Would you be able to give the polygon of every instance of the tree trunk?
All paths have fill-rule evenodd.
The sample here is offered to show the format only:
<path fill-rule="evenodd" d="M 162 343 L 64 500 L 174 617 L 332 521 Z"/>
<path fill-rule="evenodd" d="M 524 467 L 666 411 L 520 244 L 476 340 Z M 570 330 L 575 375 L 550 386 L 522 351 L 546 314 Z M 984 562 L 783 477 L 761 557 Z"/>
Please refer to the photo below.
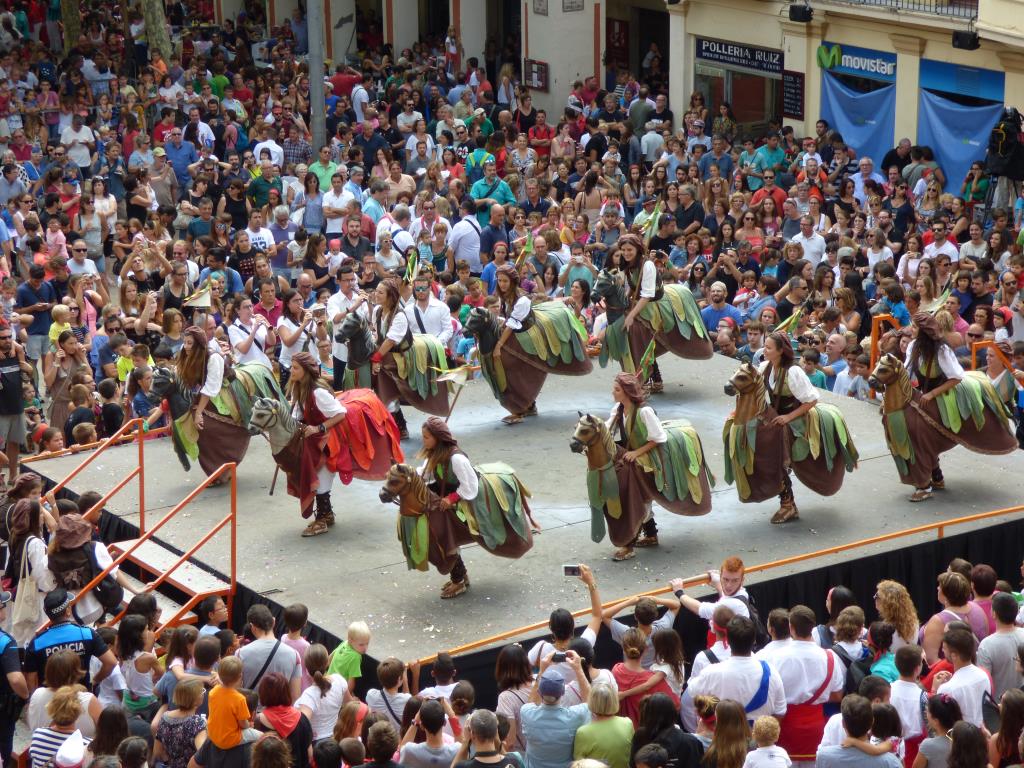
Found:
<path fill-rule="evenodd" d="M 78 43 L 78 39 L 81 32 L 81 13 L 79 0 L 61 0 L 64 51 L 66 53 Z"/>
<path fill-rule="evenodd" d="M 173 53 L 168 31 L 163 0 L 142 0 L 140 4 L 144 19 L 147 39 L 150 50 L 158 51 L 166 64 Z"/>

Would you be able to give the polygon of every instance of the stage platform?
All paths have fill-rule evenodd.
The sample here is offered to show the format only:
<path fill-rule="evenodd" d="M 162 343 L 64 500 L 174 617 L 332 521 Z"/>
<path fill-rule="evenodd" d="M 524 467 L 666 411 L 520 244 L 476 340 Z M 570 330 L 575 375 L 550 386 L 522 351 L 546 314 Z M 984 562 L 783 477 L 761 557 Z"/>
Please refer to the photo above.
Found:
<path fill-rule="evenodd" d="M 254 437 L 239 473 L 238 579 L 249 588 L 285 605 L 298 601 L 308 604 L 312 621 L 341 638 L 349 621 L 365 619 L 374 633 L 370 653 L 378 659 L 392 654 L 409 660 L 547 618 L 553 607 L 586 608 L 590 601 L 579 580 L 563 578 L 561 564 L 587 562 L 595 569 L 602 598 L 608 600 L 663 586 L 672 577 L 697 575 L 735 553 L 752 565 L 933 522 L 1019 504 L 1024 453 L 986 457 L 955 448 L 943 460 L 948 488 L 923 505 L 909 503 L 885 444 L 877 404 L 839 400 L 862 459 L 837 496 L 821 498 L 796 484 L 801 520 L 780 527 L 768 523 L 778 503 L 740 504 L 734 487 L 723 485 L 721 429 L 734 401 L 723 394 L 723 386 L 737 363 L 718 356 L 706 362 L 661 357 L 666 392 L 651 399 L 661 418 L 688 418 L 701 434 L 709 463 L 718 481 L 710 515 L 685 519 L 656 509 L 662 545 L 621 564 L 611 561 L 611 543 L 592 544 L 585 481 L 585 459 L 568 449 L 579 409 L 608 416 L 613 367 L 579 378 L 550 376 L 538 403 L 540 415 L 512 428 L 499 423 L 503 413 L 483 381 L 473 382 L 462 394 L 450 424 L 473 463 L 503 460 L 513 466 L 532 493 L 531 507 L 543 530 L 530 553 L 516 562 L 497 558 L 474 546 L 463 550 L 473 587 L 458 600 L 440 601 L 441 575 L 407 570 L 396 536 L 397 508 L 378 502 L 379 484 L 356 481 L 348 486 L 335 485 L 333 501 L 338 523 L 327 535 L 303 540 L 297 502 L 286 494 L 282 476 L 273 497 L 267 495 L 275 467 L 264 438 Z M 165 438 L 146 444 L 146 501 L 149 526 L 202 480 L 201 470 L 184 473 Z M 185 550 L 228 511 L 228 491 L 213 488 L 164 529 L 160 537 Z M 133 445 L 110 450 L 70 485 L 75 492 L 109 489 L 135 465 L 138 450 Z M 228 537 L 225 530 L 198 553 L 199 559 L 224 572 L 228 570 Z M 133 482 L 108 505 L 109 511 L 137 523 L 138 502 Z M 55 480 L 64 477 L 82 458 L 71 456 L 33 464 L 33 469 Z M 832 562 L 905 546 L 922 539 L 912 537 L 833 557 Z M 410 463 L 419 447 L 420 413 L 406 408 L 413 439 L 404 444 Z M 828 557 L 770 572 L 773 578 L 830 563 Z"/>

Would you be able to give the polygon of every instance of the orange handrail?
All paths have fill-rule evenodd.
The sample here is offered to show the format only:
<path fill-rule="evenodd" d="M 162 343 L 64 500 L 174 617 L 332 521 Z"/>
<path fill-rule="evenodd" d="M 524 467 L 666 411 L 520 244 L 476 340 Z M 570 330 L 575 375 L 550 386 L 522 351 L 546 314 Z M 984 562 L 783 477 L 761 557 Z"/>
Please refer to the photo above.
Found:
<path fill-rule="evenodd" d="M 1007 369 L 1012 372 L 1014 370 L 1013 365 L 1002 350 L 1000 350 L 995 341 L 990 339 L 978 341 L 971 343 L 971 366 L 972 370 L 976 370 L 978 366 L 977 363 L 977 353 L 979 349 L 987 348 L 996 355 Z"/>
<path fill-rule="evenodd" d="M 105 438 L 92 443 L 79 444 L 57 451 L 43 453 L 21 458 L 20 463 L 26 464 L 39 462 L 43 460 L 68 456 L 91 450 L 113 445 L 122 445 L 137 439 L 136 435 L 123 435 L 117 438 Z M 147 437 L 161 436 L 169 433 L 170 428 L 166 427 L 152 428 L 144 432 Z"/>
<path fill-rule="evenodd" d="M 145 474 L 144 451 L 145 419 L 136 418 L 126 422 L 106 441 L 87 457 L 48 492 L 54 496 L 65 487 L 108 449 L 121 443 L 128 433 L 134 431 L 134 435 L 128 438 L 136 440 L 138 448 L 138 464 L 124 477 L 95 505 L 83 516 L 92 521 L 94 514 L 104 506 L 109 499 L 136 477 L 139 479 L 138 499 L 140 514 L 140 533 L 145 531 Z M 34 457 L 37 460 L 52 457 L 59 454 L 55 453 Z"/>
<path fill-rule="evenodd" d="M 161 574 L 156 581 L 147 586 L 151 588 L 157 586 L 190 557 L 217 532 L 229 522 L 231 523 L 231 567 L 229 592 L 227 596 L 229 601 L 229 614 L 237 586 L 236 538 L 237 532 L 237 463 L 226 463 L 206 478 L 181 501 L 169 510 L 152 529 L 145 532 L 140 529 L 140 536 L 131 546 L 126 549 L 77 593 L 70 603 L 72 607 L 87 593 L 102 581 L 112 570 L 120 565 L 144 543 L 153 538 L 156 532 L 222 475 L 226 472 L 231 471 L 231 510 L 228 516 L 219 522 L 212 531 L 206 534 L 201 541 Z M 51 622 L 47 621 L 39 630 L 40 632 L 50 626 Z M 62 482 L 66 483 L 70 476 Z"/>
<path fill-rule="evenodd" d="M 870 366 L 873 371 L 880 356 L 879 353 L 879 345 L 883 330 L 883 325 L 887 324 L 895 328 L 900 328 L 899 322 L 890 314 L 879 314 L 871 317 L 871 348 L 870 353 L 871 357 Z"/>
<path fill-rule="evenodd" d="M 766 571 L 809 560 L 931 531 L 937 531 L 937 538 L 943 539 L 946 527 L 960 525 L 1012 514 L 1024 513 L 1024 505 L 1020 505 L 926 524 L 869 538 L 838 545 L 824 549 L 745 567 L 745 575 Z M 540 621 L 458 646 L 448 651 L 452 655 L 465 653 L 548 627 L 548 621 Z M 685 588 L 709 584 L 708 576 L 704 574 L 683 579 Z M 631 597 L 653 596 L 669 592 L 670 587 L 661 587 L 636 594 Z M 607 608 L 632 598 L 623 597 L 604 603 L 602 607 Z M 571 614 L 576 618 L 590 614 L 589 608 L 576 611 Z M 436 658 L 436 654 L 418 660 L 420 664 L 432 663 Z"/>

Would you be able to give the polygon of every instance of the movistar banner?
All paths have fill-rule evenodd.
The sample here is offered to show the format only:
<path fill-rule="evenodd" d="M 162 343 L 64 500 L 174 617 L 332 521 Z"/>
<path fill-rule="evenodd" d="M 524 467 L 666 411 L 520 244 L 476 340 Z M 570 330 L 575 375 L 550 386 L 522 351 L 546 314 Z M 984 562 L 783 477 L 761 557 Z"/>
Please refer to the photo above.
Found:
<path fill-rule="evenodd" d="M 826 41 L 819 46 L 817 52 L 818 65 L 823 69 L 834 73 L 866 78 L 889 83 L 896 83 L 896 54 Z"/>

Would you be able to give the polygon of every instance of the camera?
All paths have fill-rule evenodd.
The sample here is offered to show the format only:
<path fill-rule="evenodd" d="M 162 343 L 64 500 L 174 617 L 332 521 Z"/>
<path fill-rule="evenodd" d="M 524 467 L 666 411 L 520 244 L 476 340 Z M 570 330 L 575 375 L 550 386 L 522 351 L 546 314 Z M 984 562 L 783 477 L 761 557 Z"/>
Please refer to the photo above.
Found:
<path fill-rule="evenodd" d="M 581 574 L 581 569 L 579 565 L 563 565 L 563 575 L 567 577 L 579 577 Z"/>
<path fill-rule="evenodd" d="M 557 652 L 552 655 L 552 663 L 560 663 L 565 662 L 567 658 L 567 654 L 563 652 Z"/>

